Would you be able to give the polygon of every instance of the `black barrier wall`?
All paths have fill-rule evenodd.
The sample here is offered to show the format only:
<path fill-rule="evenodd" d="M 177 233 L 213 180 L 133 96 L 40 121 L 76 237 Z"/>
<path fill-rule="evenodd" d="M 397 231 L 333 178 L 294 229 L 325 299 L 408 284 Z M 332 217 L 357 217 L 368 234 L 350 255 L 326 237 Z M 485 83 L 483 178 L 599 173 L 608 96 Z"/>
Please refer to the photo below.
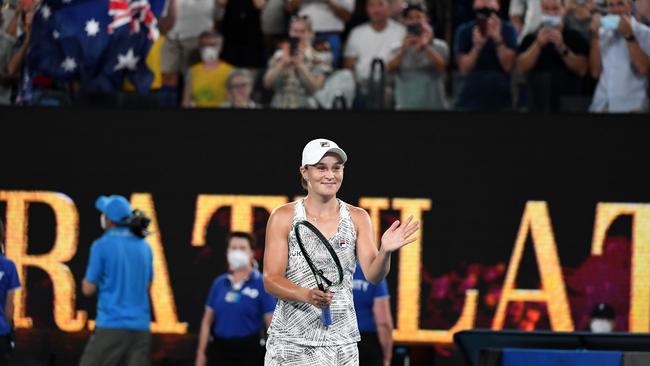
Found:
<path fill-rule="evenodd" d="M 96 298 L 84 298 L 79 291 L 91 242 L 102 233 L 93 201 L 101 194 L 120 194 L 137 199 L 156 214 L 156 232 L 168 277 L 170 305 L 161 312 L 171 333 L 163 330 L 157 338 L 153 358 L 160 365 L 194 358 L 194 342 L 207 293 L 214 277 L 226 270 L 224 236 L 234 226 L 250 228 L 262 243 L 269 204 L 301 195 L 298 171 L 302 146 L 312 138 L 323 137 L 336 141 L 349 155 L 340 197 L 351 204 L 378 203 L 378 221 L 384 230 L 409 205 L 419 206 L 423 227 L 420 244 L 419 301 L 400 296 L 400 255 L 394 256 L 389 281 L 396 327 L 416 321 L 418 330 L 402 330 L 395 334 L 399 344 L 427 344 L 450 337 L 428 334 L 426 330 L 447 330 L 458 322 L 470 290 L 478 290 L 472 327 L 494 327 L 517 238 L 525 245 L 513 287 L 541 289 L 545 278 L 561 278 L 545 284 L 562 285 L 567 299 L 566 309 L 555 301 L 505 301 L 501 328 L 575 330 L 586 326 L 585 312 L 597 301 L 612 301 L 617 309 L 619 331 L 644 331 L 650 324 L 629 322 L 636 303 L 645 301 L 645 289 L 633 285 L 646 277 L 648 264 L 638 260 L 632 269 L 633 247 L 646 237 L 632 231 L 632 222 L 643 225 L 650 194 L 647 116 L 400 113 L 154 110 L 0 109 L 3 160 L 0 172 L 0 217 L 5 219 L 11 202 L 35 200 L 32 192 L 61 193 L 78 215 L 78 223 L 62 221 L 47 203 L 31 201 L 23 216 L 28 228 L 24 244 L 8 241 L 8 256 L 50 255 L 57 238 L 70 238 L 68 257 L 60 263 L 70 269 L 75 298 L 54 298 L 57 279 L 40 266 L 25 266 L 26 281 L 23 317 L 31 318 L 31 325 L 19 328 L 19 354 L 29 353 L 61 365 L 75 363 L 88 336 L 88 323 L 68 324 L 72 332 L 61 326 L 71 314 L 55 316 L 57 307 L 67 301 L 73 311 L 86 311 L 89 319 L 94 319 Z M 200 225 L 200 197 L 217 197 L 223 204 Z M 603 231 L 606 257 L 592 254 L 598 230 Z M 619 212 L 609 221 L 596 221 L 607 210 Z M 403 314 L 414 301 L 419 305 L 419 314 Z M 232 205 L 248 199 L 250 211 Z"/>

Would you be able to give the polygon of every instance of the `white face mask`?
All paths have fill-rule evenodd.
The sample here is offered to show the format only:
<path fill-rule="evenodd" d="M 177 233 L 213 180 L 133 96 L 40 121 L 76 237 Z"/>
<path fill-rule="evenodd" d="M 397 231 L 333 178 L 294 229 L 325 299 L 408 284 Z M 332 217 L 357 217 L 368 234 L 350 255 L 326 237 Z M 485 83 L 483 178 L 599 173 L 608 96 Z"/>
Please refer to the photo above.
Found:
<path fill-rule="evenodd" d="M 102 229 L 105 230 L 106 230 L 107 226 L 106 217 L 103 213 L 100 217 L 100 224 Z"/>
<path fill-rule="evenodd" d="M 560 26 L 563 19 L 559 16 L 557 16 L 542 14 L 541 18 L 541 22 L 542 26 L 547 27 L 556 28 Z"/>
<path fill-rule="evenodd" d="M 593 319 L 590 324 L 590 330 L 594 333 L 605 333 L 612 332 L 613 330 L 613 322 L 609 320 L 605 319 Z"/>
<path fill-rule="evenodd" d="M 243 268 L 250 264 L 250 258 L 248 254 L 243 250 L 233 249 L 234 250 L 229 250 L 227 254 L 227 258 L 229 265 L 232 270 L 238 270 Z"/>
<path fill-rule="evenodd" d="M 217 48 L 218 47 L 206 46 L 208 47 L 203 47 L 201 50 L 201 58 L 204 63 L 213 63 L 217 60 L 219 56 L 219 52 Z"/>

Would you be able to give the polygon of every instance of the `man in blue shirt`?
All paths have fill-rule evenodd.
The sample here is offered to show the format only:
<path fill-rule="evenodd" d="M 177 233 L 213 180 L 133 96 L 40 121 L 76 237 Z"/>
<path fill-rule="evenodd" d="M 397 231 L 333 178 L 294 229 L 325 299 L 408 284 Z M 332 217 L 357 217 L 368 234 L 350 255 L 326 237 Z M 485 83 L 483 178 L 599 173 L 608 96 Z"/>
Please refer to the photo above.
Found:
<path fill-rule="evenodd" d="M 142 222 L 139 215 L 134 215 L 126 198 L 114 195 L 109 197 L 100 197 L 96 203 L 96 207 L 101 213 L 101 224 L 106 232 L 92 244 L 87 270 L 82 285 L 82 291 L 86 297 L 98 293 L 96 328 L 87 345 L 80 362 L 80 366 L 117 365 L 122 361 L 124 365 L 133 366 L 149 365 L 150 341 L 150 313 L 149 290 L 153 277 L 153 258 L 150 246 L 143 238 L 148 221 Z"/>
<path fill-rule="evenodd" d="M 226 240 L 229 271 L 217 277 L 213 283 L 206 303 L 200 331 L 195 366 L 214 365 L 260 366 L 264 361 L 264 350 L 260 345 L 260 331 L 269 327 L 276 302 L 275 298 L 265 291 L 262 274 L 255 268 L 254 252 L 255 244 L 254 238 L 250 234 L 242 232 L 233 232 L 227 236 Z M 213 339 L 209 352 L 206 352 L 210 335 Z"/>
<path fill-rule="evenodd" d="M 517 45 L 517 38 L 516 31 L 512 23 L 500 19 L 497 15 L 500 6 L 498 0 L 474 0 L 473 7 L 476 15 L 476 19 L 460 25 L 456 33 L 454 49 L 456 53 L 459 72 L 466 77 L 456 103 L 456 108 L 462 110 L 507 110 L 512 108 L 510 73 L 514 64 Z"/>
<path fill-rule="evenodd" d="M 360 366 L 389 366 L 391 363 L 393 342 L 392 338 L 393 322 L 390 310 L 390 300 L 386 280 L 383 280 L 380 284 L 376 286 L 371 283 L 365 278 L 360 266 L 357 262 L 356 270 L 353 278 L 353 298 L 359 330 L 361 334 L 361 341 L 358 343 Z"/>
<path fill-rule="evenodd" d="M 5 249 L 4 242 L 4 228 L 2 220 L 0 220 L 0 315 L 0 366 L 9 365 L 9 357 L 14 345 L 13 342 L 13 301 L 15 289 L 19 288 L 20 284 L 15 264 L 4 256 Z"/>

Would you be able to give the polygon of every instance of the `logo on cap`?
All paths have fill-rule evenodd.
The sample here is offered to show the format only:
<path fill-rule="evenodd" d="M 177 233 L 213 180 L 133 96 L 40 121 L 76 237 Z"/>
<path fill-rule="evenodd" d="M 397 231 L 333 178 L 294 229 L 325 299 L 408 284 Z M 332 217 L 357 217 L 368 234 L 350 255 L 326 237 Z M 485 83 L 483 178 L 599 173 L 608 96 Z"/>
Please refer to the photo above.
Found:
<path fill-rule="evenodd" d="M 320 142 L 321 147 L 330 147 L 330 146 L 329 142 Z"/>

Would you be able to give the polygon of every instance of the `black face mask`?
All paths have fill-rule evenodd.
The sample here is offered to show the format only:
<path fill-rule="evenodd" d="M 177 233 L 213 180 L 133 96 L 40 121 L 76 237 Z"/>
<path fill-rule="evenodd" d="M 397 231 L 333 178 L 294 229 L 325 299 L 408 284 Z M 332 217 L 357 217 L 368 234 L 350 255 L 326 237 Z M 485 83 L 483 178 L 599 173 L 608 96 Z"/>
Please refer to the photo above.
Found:
<path fill-rule="evenodd" d="M 496 14 L 498 12 L 494 9 L 489 7 L 482 7 L 474 9 L 474 11 L 476 18 L 487 18 L 491 16 L 492 14 Z"/>

